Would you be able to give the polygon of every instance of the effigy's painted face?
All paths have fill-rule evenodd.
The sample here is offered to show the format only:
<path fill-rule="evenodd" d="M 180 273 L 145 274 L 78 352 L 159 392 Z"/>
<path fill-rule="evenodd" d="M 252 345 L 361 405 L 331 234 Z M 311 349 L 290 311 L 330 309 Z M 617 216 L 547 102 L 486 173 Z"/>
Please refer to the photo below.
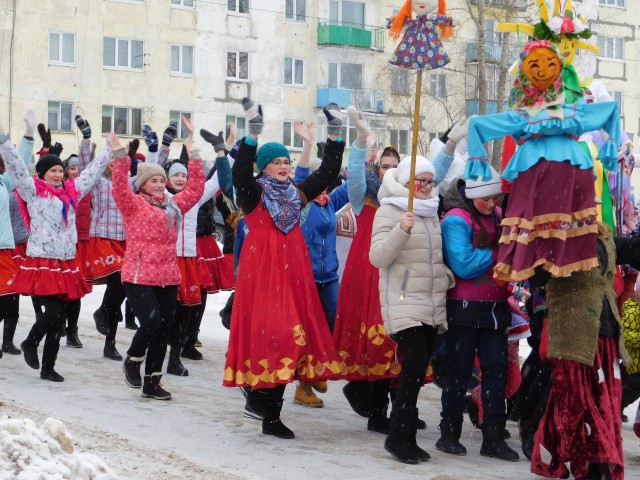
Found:
<path fill-rule="evenodd" d="M 438 0 L 412 0 L 411 5 L 413 10 L 417 16 L 423 16 L 431 13 L 435 11 L 438 7 Z"/>
<path fill-rule="evenodd" d="M 549 87 L 556 79 L 561 72 L 562 64 L 556 53 L 550 48 L 543 47 L 532 50 L 523 61 L 522 66 L 523 73 L 532 84 L 538 89 L 543 90 Z"/>
<path fill-rule="evenodd" d="M 561 39 L 559 43 L 554 43 L 560 51 L 564 59 L 564 65 L 571 65 L 573 62 L 577 51 L 576 44 L 575 40 L 564 36 L 560 36 Z"/>

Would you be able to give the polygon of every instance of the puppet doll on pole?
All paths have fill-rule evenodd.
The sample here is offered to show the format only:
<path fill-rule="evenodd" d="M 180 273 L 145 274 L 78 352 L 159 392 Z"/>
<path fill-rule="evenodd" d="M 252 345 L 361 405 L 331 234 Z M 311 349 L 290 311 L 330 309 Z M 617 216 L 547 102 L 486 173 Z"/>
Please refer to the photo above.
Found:
<path fill-rule="evenodd" d="M 521 52 L 517 77 L 510 95 L 508 110 L 503 113 L 472 118 L 469 125 L 469 160 L 466 167 L 465 178 L 475 180 L 479 178 L 489 179 L 491 175 L 484 144 L 511 134 L 520 146 L 502 173 L 502 177 L 513 183 L 507 210 L 502 222 L 503 229 L 494 277 L 509 282 L 520 282 L 543 270 L 553 277 L 567 276 L 577 271 L 587 271 L 598 266 L 596 251 L 597 232 L 593 161 L 577 141 L 583 133 L 603 128 L 609 137 L 597 156 L 608 170 L 617 167 L 617 141 L 620 135 L 619 113 L 616 102 L 566 104 L 563 80 L 564 58 L 556 46 L 546 39 L 528 43 Z"/>
<path fill-rule="evenodd" d="M 413 186 L 415 179 L 415 170 L 419 124 L 419 118 L 422 83 L 422 71 L 441 68 L 449 63 L 449 57 L 443 50 L 441 38 L 449 38 L 453 36 L 453 26 L 459 23 L 451 17 L 446 15 L 446 0 L 406 0 L 403 6 L 395 17 L 388 19 L 389 37 L 396 41 L 402 33 L 402 38 L 389 63 L 404 68 L 419 70 L 417 74 L 413 129 L 410 179 L 409 184 Z M 409 206 L 408 211 L 412 212 L 414 190 L 409 188 Z M 416 18 L 412 18 L 415 12 Z"/>

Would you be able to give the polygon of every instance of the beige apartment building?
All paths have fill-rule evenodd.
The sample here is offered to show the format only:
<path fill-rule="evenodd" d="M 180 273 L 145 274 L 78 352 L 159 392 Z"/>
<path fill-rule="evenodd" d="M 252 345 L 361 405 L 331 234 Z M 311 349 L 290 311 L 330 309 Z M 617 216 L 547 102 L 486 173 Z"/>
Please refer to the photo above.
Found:
<path fill-rule="evenodd" d="M 0 18 L 3 28 L 0 49 L 0 123 L 16 137 L 21 135 L 23 111 L 33 107 L 39 120 L 48 125 L 67 153 L 75 152 L 80 138 L 73 118 L 78 112 L 90 120 L 98 143 L 104 143 L 104 133 L 111 130 L 126 138 L 138 137 L 145 122 L 160 132 L 183 114 L 191 117 L 197 129 L 220 130 L 233 121 L 241 136 L 246 128 L 239 100 L 247 95 L 262 103 L 265 115 L 264 141 L 281 141 L 298 153 L 303 145 L 293 131 L 293 121 L 315 122 L 319 142 L 327 134 L 321 108 L 332 100 L 344 108 L 352 103 L 365 113 L 381 145 L 396 144 L 402 153 L 410 153 L 415 72 L 389 66 L 388 61 L 397 44 L 388 40 L 384 20 L 394 14 L 404 2 L 385 0 L 41 0 L 0 0 Z M 602 48 L 601 56 L 585 55 L 578 67 L 579 74 L 603 79 L 620 103 L 626 130 L 633 136 L 640 129 L 636 77 L 639 66 L 636 33 L 640 12 L 629 7 L 630 0 L 574 0 L 575 9 L 588 18 Z M 424 153 L 430 139 L 444 132 L 456 119 L 478 111 L 477 64 L 477 28 L 470 18 L 467 0 L 448 0 L 449 13 L 461 21 L 454 38 L 445 44 L 452 61 L 446 68 L 424 74 L 420 129 L 420 149 Z M 497 22 L 504 19 L 504 0 L 486 0 L 488 17 L 485 21 L 488 112 L 497 110 L 498 61 L 503 48 L 510 48 L 510 59 L 517 53 L 517 39 L 507 45 L 496 29 Z M 522 0 L 517 16 L 532 16 L 534 0 Z M 345 118 L 344 136 L 349 142 L 356 133 Z M 177 157 L 181 144 L 178 140 L 171 149 Z M 179 136 L 187 135 L 181 124 Z"/>

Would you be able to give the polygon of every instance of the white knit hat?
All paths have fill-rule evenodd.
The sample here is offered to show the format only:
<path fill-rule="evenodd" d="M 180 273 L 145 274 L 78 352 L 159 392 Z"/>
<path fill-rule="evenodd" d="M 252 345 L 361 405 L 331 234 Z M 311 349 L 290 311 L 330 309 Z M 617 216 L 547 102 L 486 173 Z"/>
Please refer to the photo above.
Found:
<path fill-rule="evenodd" d="M 142 162 L 138 164 L 136 183 L 138 190 L 151 178 L 158 175 L 162 176 L 166 179 L 167 178 L 166 173 L 163 167 L 157 164 Z"/>
<path fill-rule="evenodd" d="M 465 180 L 465 196 L 469 199 L 483 198 L 498 195 L 502 193 L 502 182 L 500 176 L 494 168 L 490 165 L 488 165 L 491 173 L 491 179 L 487 181 L 483 181 L 480 177 L 478 180 Z"/>
<path fill-rule="evenodd" d="M 170 178 L 179 173 L 186 175 L 184 176 L 188 176 L 187 168 L 180 162 L 178 161 L 174 161 L 171 165 L 167 174 L 168 178 Z"/>
<path fill-rule="evenodd" d="M 405 186 L 409 182 L 410 178 L 411 160 L 411 156 L 407 156 L 399 163 L 398 168 L 397 177 L 399 185 Z M 416 176 L 423 173 L 431 173 L 435 178 L 435 169 L 432 163 L 427 158 L 418 155 L 416 158 L 416 167 L 415 174 Z"/>

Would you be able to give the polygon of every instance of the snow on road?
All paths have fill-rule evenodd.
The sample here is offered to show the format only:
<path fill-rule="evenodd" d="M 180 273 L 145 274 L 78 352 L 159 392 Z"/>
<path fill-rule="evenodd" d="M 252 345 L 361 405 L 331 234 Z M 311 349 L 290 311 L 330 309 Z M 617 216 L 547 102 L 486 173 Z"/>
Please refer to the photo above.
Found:
<path fill-rule="evenodd" d="M 125 385 L 121 363 L 102 358 L 104 338 L 96 332 L 92 315 L 102 299 L 103 287 L 95 287 L 93 293 L 83 300 L 78 333 L 85 346 L 81 349 L 69 349 L 62 338 L 56 370 L 66 378 L 61 384 L 40 380 L 38 372 L 29 368 L 21 356 L 4 355 L 0 362 L 0 433 L 4 422 L 32 420 L 25 432 L 43 435 L 43 424 L 48 417 L 60 420 L 73 438 L 74 453 L 64 453 L 61 448 L 50 454 L 40 476 L 19 476 L 4 455 L 8 447 L 4 441 L 0 446 L 0 479 L 39 478 L 204 479 L 234 480 L 239 479 L 289 480 L 342 479 L 418 479 L 422 480 L 497 479 L 511 480 L 540 478 L 531 474 L 523 454 L 520 462 L 510 463 L 479 456 L 481 433 L 465 421 L 462 440 L 469 452 L 466 457 L 453 457 L 437 451 L 434 446 L 438 436 L 440 390 L 432 385 L 422 389 L 419 401 L 420 416 L 428 423 L 427 431 L 418 431 L 418 443 L 433 456 L 429 462 L 413 466 L 396 462 L 383 448 L 384 436 L 366 429 L 366 420 L 352 411 L 340 391 L 345 382 L 332 382 L 323 398 L 326 406 L 317 410 L 292 404 L 294 385 L 287 387 L 282 419 L 296 434 L 296 440 L 282 440 L 260 434 L 260 422 L 242 417 L 244 400 L 238 389 L 222 388 L 221 383 L 228 333 L 221 325 L 218 313 L 226 301 L 227 292 L 210 296 L 200 336 L 204 361 L 182 360 L 191 374 L 187 377 L 163 376 L 163 385 L 174 396 L 170 402 L 142 399 L 140 392 Z M 633 433 L 630 424 L 623 424 L 627 479 L 640 479 L 640 440 Z M 54 476 L 56 461 L 85 464 L 97 469 L 106 468 L 99 476 Z M 16 335 L 16 345 L 25 338 L 34 318 L 30 299 L 22 297 L 20 321 Z M 124 356 L 133 333 L 119 326 L 117 348 Z M 513 437 L 508 443 L 520 452 L 516 425 L 509 421 L 508 427 Z M 631 417 L 635 411 L 635 406 L 626 410 Z"/>

